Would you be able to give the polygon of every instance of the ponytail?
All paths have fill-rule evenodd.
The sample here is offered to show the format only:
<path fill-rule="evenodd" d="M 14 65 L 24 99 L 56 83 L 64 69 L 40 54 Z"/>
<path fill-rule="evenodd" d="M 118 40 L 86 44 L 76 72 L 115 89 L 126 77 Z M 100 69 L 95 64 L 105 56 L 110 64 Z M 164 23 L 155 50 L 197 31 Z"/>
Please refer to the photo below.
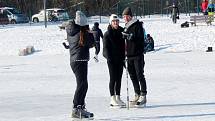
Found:
<path fill-rule="evenodd" d="M 89 26 L 84 26 L 80 28 L 80 33 L 79 46 L 84 46 L 84 42 L 86 38 L 85 34 L 86 34 L 89 29 Z"/>

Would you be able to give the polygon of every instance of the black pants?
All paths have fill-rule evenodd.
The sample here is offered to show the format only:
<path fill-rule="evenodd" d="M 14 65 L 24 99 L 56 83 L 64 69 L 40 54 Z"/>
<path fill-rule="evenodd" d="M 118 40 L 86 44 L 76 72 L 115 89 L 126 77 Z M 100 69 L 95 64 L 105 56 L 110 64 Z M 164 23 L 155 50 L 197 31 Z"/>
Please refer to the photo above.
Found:
<path fill-rule="evenodd" d="M 96 42 L 95 45 L 95 50 L 96 48 L 95 54 L 98 55 L 100 51 L 100 42 Z"/>
<path fill-rule="evenodd" d="M 144 74 L 144 67 L 145 63 L 144 60 L 144 56 L 140 56 L 130 59 L 128 57 L 128 71 L 133 84 L 134 89 L 135 93 L 139 95 L 141 94 L 146 95 L 147 93 L 147 89 L 146 82 Z"/>
<path fill-rule="evenodd" d="M 88 82 L 87 78 L 88 68 L 88 62 L 86 61 L 76 61 L 71 63 L 71 67 L 75 75 L 76 79 L 77 86 L 76 89 L 73 101 L 74 107 L 77 107 L 79 105 L 84 105 L 85 103 L 85 99 L 88 88 Z"/>
<path fill-rule="evenodd" d="M 124 65 L 123 61 L 114 62 L 112 61 L 107 61 L 108 66 L 109 70 L 110 79 L 109 86 L 110 95 L 112 96 L 115 95 L 120 95 L 121 87 L 121 81 L 123 70 L 123 63 Z"/>

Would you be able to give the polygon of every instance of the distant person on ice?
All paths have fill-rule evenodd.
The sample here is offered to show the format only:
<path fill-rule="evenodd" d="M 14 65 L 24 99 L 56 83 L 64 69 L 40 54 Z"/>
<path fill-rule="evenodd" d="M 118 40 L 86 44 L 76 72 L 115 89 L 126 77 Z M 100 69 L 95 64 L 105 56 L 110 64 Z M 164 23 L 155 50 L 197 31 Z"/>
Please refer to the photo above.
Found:
<path fill-rule="evenodd" d="M 88 32 L 89 30 L 89 25 L 88 25 L 86 16 L 80 11 L 77 11 L 75 21 L 71 21 L 67 27 L 66 26 L 67 35 L 67 39 L 69 43 L 70 59 L 70 64 L 73 72 L 74 72 L 76 79 L 77 86 L 76 89 L 73 101 L 73 106 L 72 117 L 75 118 L 91 118 L 95 115 L 92 113 L 87 111 L 85 105 L 85 99 L 88 88 L 88 82 L 87 78 L 88 70 L 89 52 L 89 48 L 93 47 L 94 45 L 94 41 L 93 34 Z"/>
<path fill-rule="evenodd" d="M 98 55 L 100 51 L 100 36 L 103 40 L 103 34 L 100 28 L 99 27 L 99 23 L 97 22 L 95 22 L 93 28 L 92 26 L 92 31 L 95 41 L 95 46 L 96 50 L 95 53 L 95 57 L 94 58 L 97 63 L 98 61 Z"/>
<path fill-rule="evenodd" d="M 208 15 L 213 16 L 214 14 L 215 7 L 213 1 L 211 1 L 213 0 L 209 1 L 209 3 L 207 7 L 207 9 Z"/>
<path fill-rule="evenodd" d="M 127 105 L 121 100 L 120 96 L 121 86 L 121 81 L 123 70 L 124 61 L 125 57 L 125 42 L 123 38 L 122 37 L 123 28 L 120 26 L 119 25 L 119 19 L 117 15 L 113 14 L 110 17 L 109 21 L 109 25 L 106 32 L 105 32 L 103 40 L 103 55 L 107 60 L 107 61 L 109 72 L 110 77 L 109 88 L 111 98 L 110 105 L 112 107 L 118 106 L 120 107 L 124 107 Z"/>
<path fill-rule="evenodd" d="M 208 5 L 208 0 L 203 0 L 202 4 L 201 5 L 202 11 L 204 15 L 208 15 L 207 9 Z"/>
<path fill-rule="evenodd" d="M 172 10 L 172 19 L 173 23 L 176 23 L 177 21 L 178 18 L 179 20 L 179 13 L 180 15 L 179 10 L 179 9 L 176 3 L 174 2 L 173 1 Z"/>
<path fill-rule="evenodd" d="M 144 45 L 144 54 L 147 52 L 154 51 L 154 41 L 150 34 L 146 34 L 146 32 L 144 28 L 144 24 L 142 20 L 142 25 L 144 33 L 143 32 L 144 36 L 144 42 L 145 40 Z"/>
<path fill-rule="evenodd" d="M 151 36 L 150 34 L 147 34 L 145 39 L 145 43 L 144 50 L 146 52 L 154 51 L 154 40 Z"/>
<path fill-rule="evenodd" d="M 124 33 L 127 45 L 126 46 L 127 55 L 126 55 L 128 59 L 127 64 L 128 62 L 128 71 L 133 84 L 135 94 L 135 98 L 130 103 L 130 105 L 134 105 L 134 106 L 138 107 L 142 106 L 146 104 L 146 100 L 147 90 L 146 82 L 144 74 L 144 67 L 145 63 L 144 58 L 144 30 L 142 26 L 142 22 L 138 21 L 140 20 L 134 19 L 132 17 L 132 13 L 131 8 L 127 7 L 128 8 L 125 8 L 122 14 L 125 22 L 125 26 Z M 129 37 L 126 36 L 129 35 Z"/>

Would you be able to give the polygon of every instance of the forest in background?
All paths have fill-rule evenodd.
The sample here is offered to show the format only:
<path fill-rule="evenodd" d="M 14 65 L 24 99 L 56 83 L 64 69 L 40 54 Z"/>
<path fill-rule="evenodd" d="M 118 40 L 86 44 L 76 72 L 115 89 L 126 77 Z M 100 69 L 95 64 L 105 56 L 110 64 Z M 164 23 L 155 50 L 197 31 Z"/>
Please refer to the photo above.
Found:
<path fill-rule="evenodd" d="M 156 14 L 168 14 L 169 12 L 169 6 L 171 6 L 173 1 L 175 1 L 178 5 L 180 12 L 186 13 L 195 12 L 201 12 L 200 7 L 202 0 L 0 0 L 0 7 L 14 7 L 21 11 L 29 17 L 36 13 L 37 13 L 42 9 L 44 8 L 44 1 L 46 1 L 46 8 L 63 8 L 68 11 L 71 17 L 75 15 L 74 14 L 76 10 L 80 10 L 84 12 L 87 16 L 98 15 L 109 15 L 113 13 L 120 15 L 121 15 L 122 12 L 124 8 L 128 6 L 132 8 L 134 15 L 138 15 L 142 16 Z"/>

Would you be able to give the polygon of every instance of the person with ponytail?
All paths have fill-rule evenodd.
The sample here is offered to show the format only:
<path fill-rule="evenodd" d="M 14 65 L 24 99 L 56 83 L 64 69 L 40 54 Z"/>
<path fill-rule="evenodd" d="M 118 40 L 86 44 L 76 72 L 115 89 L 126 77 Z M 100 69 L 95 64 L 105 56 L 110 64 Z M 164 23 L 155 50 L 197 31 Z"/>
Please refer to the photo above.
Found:
<path fill-rule="evenodd" d="M 89 49 L 93 47 L 94 47 L 94 39 L 93 34 L 89 32 L 89 26 L 87 22 L 87 17 L 81 11 L 77 11 L 75 20 L 70 21 L 66 28 L 67 35 L 67 39 L 69 43 L 70 61 L 70 65 L 74 74 L 75 74 L 76 80 L 77 85 L 76 90 L 74 95 L 73 104 L 72 118 L 93 118 L 94 114 L 90 112 L 87 111 L 85 105 L 85 98 L 87 93 L 88 87 L 88 81 L 87 77 L 88 71 L 88 62 L 90 58 L 89 55 L 90 57 Z"/>

